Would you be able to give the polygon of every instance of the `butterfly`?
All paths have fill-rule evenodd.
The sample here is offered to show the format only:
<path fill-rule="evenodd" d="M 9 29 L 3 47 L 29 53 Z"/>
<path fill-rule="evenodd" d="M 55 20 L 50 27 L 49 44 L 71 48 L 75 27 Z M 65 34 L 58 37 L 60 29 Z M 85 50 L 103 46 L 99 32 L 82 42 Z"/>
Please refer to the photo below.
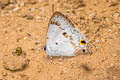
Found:
<path fill-rule="evenodd" d="M 59 12 L 55 12 L 52 16 L 50 20 L 48 25 L 48 29 L 46 41 L 46 47 L 45 45 L 44 49 L 46 52 L 48 56 L 76 56 L 76 53 L 81 49 L 84 51 L 82 52 L 87 52 L 88 45 L 88 41 L 86 37 L 76 28 L 73 24 L 66 16 Z"/>

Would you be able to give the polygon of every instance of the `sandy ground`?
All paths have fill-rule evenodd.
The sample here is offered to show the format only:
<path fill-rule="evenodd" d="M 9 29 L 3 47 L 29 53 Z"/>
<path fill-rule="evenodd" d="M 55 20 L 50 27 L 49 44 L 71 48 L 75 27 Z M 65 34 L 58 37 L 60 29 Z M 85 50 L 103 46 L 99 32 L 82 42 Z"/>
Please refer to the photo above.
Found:
<path fill-rule="evenodd" d="M 15 0 L 18 1 L 13 0 L 7 1 L 9 0 L 0 0 L 0 56 L 0 80 L 120 80 L 120 0 L 36 0 L 38 1 L 32 0 Z M 51 65 L 50 60 L 47 60 L 46 55 L 42 48 L 43 48 L 45 44 L 46 36 L 49 20 L 52 15 L 56 11 L 60 12 L 65 15 L 69 17 L 69 18 L 80 31 L 86 35 L 88 39 L 90 44 L 89 49 L 90 50 L 92 51 L 92 55 L 86 54 L 79 52 L 79 55 L 75 57 L 61 59 L 63 58 L 57 57 L 53 58 L 53 62 Z M 14 55 L 13 53 L 17 53 L 17 56 L 16 54 Z M 20 47 L 22 48 L 17 48 Z"/>

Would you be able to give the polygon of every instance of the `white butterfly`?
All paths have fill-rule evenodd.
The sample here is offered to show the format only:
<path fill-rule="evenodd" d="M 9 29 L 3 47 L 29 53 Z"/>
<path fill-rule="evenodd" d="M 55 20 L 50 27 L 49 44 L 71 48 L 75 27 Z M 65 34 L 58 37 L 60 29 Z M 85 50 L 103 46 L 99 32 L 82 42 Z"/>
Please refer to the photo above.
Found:
<path fill-rule="evenodd" d="M 62 14 L 58 12 L 55 12 L 51 18 L 49 22 L 47 35 L 46 44 L 45 48 L 47 55 L 52 56 L 73 56 L 77 55 L 75 54 L 78 50 L 82 49 L 84 53 L 85 52 L 87 51 L 88 43 L 87 38 L 81 33 L 80 32 L 77 28 L 75 28 L 73 24 L 67 17 Z"/>

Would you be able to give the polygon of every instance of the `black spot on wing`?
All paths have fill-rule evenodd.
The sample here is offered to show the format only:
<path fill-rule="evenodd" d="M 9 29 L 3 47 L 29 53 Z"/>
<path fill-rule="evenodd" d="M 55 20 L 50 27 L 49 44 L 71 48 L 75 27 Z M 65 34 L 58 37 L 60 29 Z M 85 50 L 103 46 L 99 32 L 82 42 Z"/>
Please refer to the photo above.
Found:
<path fill-rule="evenodd" d="M 57 41 L 55 44 L 58 45 Z"/>
<path fill-rule="evenodd" d="M 81 43 L 86 43 L 86 41 L 81 41 Z"/>

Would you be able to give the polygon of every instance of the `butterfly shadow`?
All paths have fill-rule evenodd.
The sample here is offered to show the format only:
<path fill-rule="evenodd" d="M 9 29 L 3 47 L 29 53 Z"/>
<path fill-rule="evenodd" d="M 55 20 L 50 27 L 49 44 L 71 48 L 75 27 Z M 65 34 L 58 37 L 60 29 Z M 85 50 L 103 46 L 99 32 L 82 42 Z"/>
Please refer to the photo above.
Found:
<path fill-rule="evenodd" d="M 50 63 L 52 63 L 57 60 L 60 62 L 62 62 L 66 61 L 71 58 L 74 58 L 76 56 L 47 56 L 46 59 L 46 61 L 50 61 Z"/>

